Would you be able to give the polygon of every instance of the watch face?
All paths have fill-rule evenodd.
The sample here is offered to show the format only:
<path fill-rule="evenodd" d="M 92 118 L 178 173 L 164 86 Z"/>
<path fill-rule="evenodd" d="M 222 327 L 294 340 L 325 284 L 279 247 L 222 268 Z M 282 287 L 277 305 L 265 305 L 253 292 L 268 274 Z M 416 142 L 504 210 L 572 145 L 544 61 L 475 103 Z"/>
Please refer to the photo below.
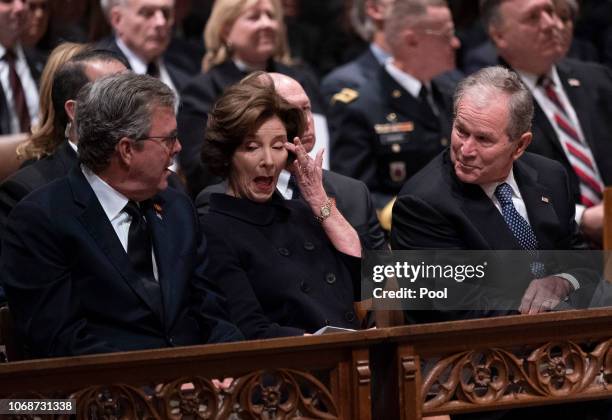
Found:
<path fill-rule="evenodd" d="M 326 217 L 330 216 L 331 212 L 331 209 L 328 207 L 324 207 L 322 208 L 321 209 L 321 215 L 322 217 Z"/>

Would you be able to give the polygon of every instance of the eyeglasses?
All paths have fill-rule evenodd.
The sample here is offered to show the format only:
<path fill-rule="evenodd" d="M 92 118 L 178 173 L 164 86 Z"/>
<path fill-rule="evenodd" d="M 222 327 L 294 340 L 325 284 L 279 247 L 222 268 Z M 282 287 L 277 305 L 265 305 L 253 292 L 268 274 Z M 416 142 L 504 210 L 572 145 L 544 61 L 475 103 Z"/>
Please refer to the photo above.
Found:
<path fill-rule="evenodd" d="M 154 140 L 159 140 L 158 144 L 163 144 L 168 150 L 172 150 L 178 140 L 178 136 L 179 135 L 176 134 L 169 136 L 152 136 L 142 137 L 134 140 L 136 140 L 137 141 Z"/>
<path fill-rule="evenodd" d="M 455 29 L 437 31 L 429 29 L 422 29 L 421 31 L 426 34 L 428 35 L 446 38 L 449 42 L 453 40 L 456 36 L 456 34 Z"/>

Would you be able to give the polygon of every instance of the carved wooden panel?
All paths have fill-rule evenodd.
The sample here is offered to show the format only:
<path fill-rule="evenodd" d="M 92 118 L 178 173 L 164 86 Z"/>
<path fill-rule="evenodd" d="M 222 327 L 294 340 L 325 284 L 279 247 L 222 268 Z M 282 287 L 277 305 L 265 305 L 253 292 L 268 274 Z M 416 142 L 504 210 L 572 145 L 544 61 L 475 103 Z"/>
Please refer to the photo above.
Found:
<path fill-rule="evenodd" d="M 612 339 L 580 344 L 568 341 L 550 342 L 528 351 L 521 348 L 511 349 L 495 348 L 461 352 L 436 361 L 429 361 L 429 365 L 434 365 L 425 372 L 422 387 L 423 402 L 425 411 L 443 408 L 453 408 L 541 399 L 553 397 L 577 396 L 581 394 L 598 393 L 612 390 L 609 386 L 612 382 Z"/>
<path fill-rule="evenodd" d="M 62 397 L 77 399 L 77 419 L 122 420 L 143 419 L 147 420 L 226 419 L 240 419 L 283 420 L 293 418 L 321 419 L 330 420 L 340 418 L 340 413 L 336 403 L 327 387 L 309 373 L 288 369 L 257 371 L 235 379 L 228 390 L 218 390 L 209 379 L 198 377 L 181 378 L 170 382 L 139 387 L 123 384 L 92 386 Z M 14 395 L 13 398 L 44 398 L 44 395 Z M 36 419 L 36 416 L 13 417 L 17 420 Z M 63 395 L 55 394 L 54 398 L 59 398 Z"/>

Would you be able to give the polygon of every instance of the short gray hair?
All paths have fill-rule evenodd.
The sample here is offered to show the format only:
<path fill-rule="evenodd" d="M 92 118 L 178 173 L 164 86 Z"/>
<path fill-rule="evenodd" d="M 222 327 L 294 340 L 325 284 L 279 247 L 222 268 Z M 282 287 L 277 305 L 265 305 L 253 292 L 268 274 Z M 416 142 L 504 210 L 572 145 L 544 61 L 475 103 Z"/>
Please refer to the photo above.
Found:
<path fill-rule="evenodd" d="M 396 0 L 391 7 L 391 10 L 385 23 L 385 36 L 390 48 L 395 49 L 403 43 L 397 35 L 406 28 L 416 25 L 427 13 L 427 7 L 447 7 L 447 2 L 444 0 Z"/>
<path fill-rule="evenodd" d="M 467 93 L 473 93 L 484 96 L 493 90 L 508 96 L 508 108 L 509 119 L 506 133 L 511 141 L 520 138 L 521 135 L 531 130 L 532 121 L 534 112 L 534 107 L 532 95 L 515 72 L 501 66 L 493 66 L 484 68 L 462 80 L 458 85 L 454 95 L 453 110 L 454 116 L 456 117 L 458 104 Z"/>
<path fill-rule="evenodd" d="M 110 12 L 113 7 L 116 6 L 126 4 L 124 3 L 128 0 L 100 0 L 100 6 L 108 22 L 109 21 L 110 23 Z"/>
<path fill-rule="evenodd" d="M 135 139 L 143 138 L 149 133 L 151 125 L 151 115 L 154 108 L 158 107 L 175 109 L 176 97 L 173 91 L 162 82 L 155 78 L 145 75 L 138 75 L 130 72 L 107 76 L 87 84 L 80 92 L 77 99 L 76 114 L 75 120 L 79 142 L 78 152 L 80 161 L 96 173 L 108 167 L 117 143 L 124 137 Z"/>
<path fill-rule="evenodd" d="M 505 0 L 480 0 L 480 18 L 485 30 L 485 31 L 489 32 L 489 27 L 498 25 L 501 21 L 501 14 L 499 10 L 501 5 Z"/>

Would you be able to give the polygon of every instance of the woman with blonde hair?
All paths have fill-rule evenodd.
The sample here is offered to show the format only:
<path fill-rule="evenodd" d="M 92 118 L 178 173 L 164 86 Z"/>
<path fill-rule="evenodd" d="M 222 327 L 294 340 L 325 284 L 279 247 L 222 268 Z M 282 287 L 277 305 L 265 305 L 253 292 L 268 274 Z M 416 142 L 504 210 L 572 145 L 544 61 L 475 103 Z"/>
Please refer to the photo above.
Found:
<path fill-rule="evenodd" d="M 216 181 L 213 177 L 208 176 L 198 159 L 202 145 L 207 117 L 213 103 L 227 87 L 236 83 L 249 73 L 256 70 L 282 73 L 292 77 L 301 83 L 309 97 L 315 114 L 323 115 L 323 103 L 315 76 L 305 69 L 297 67 L 291 63 L 280 0 L 216 0 L 204 32 L 204 38 L 207 52 L 203 60 L 203 73 L 193 78 L 181 93 L 182 106 L 179 112 L 178 127 L 183 149 L 179 156 L 181 168 L 186 178 L 190 192 L 194 196 L 205 186 Z"/>
<path fill-rule="evenodd" d="M 22 161 L 37 160 L 53 153 L 56 149 L 65 139 L 65 126 L 59 127 L 55 122 L 55 113 L 52 101 L 52 88 L 54 76 L 59 68 L 71 58 L 77 54 L 84 51 L 90 47 L 85 44 L 71 43 L 63 43 L 54 49 L 50 55 L 41 75 L 39 91 L 40 104 L 39 107 L 39 122 L 37 126 L 33 128 L 32 134 L 28 140 L 17 148 L 17 155 Z"/>

